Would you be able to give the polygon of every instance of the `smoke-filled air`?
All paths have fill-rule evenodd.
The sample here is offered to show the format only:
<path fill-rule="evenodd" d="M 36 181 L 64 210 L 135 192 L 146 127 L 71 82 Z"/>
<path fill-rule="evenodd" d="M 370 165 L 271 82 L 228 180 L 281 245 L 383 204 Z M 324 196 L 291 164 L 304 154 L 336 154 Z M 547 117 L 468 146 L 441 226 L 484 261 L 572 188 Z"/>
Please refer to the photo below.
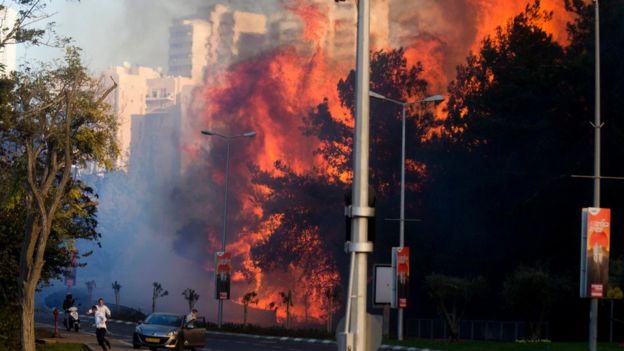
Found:
<path fill-rule="evenodd" d="M 96 169 L 81 170 L 81 176 L 100 194 L 98 215 L 101 249 L 90 243 L 77 243 L 82 252 L 94 249 L 93 255 L 80 259 L 87 266 L 78 268 L 75 289 L 83 289 L 87 280 L 98 282 L 94 294 L 113 300 L 112 281 L 122 283 L 122 304 L 150 310 L 153 282 L 160 282 L 170 295 L 158 300 L 160 310 L 185 311 L 187 305 L 181 294 L 186 287 L 194 289 L 201 295 L 196 307 L 209 318 L 215 318 L 215 252 L 220 251 L 223 232 L 226 158 L 229 151 L 226 251 L 232 253 L 231 298 L 224 306 L 224 320 L 242 322 L 243 295 L 256 291 L 259 301 L 251 306 L 250 319 L 263 325 L 286 319 L 284 293 L 292 292 L 291 318 L 296 325 L 319 325 L 343 306 L 343 300 L 329 306 L 329 295 L 346 289 L 348 256 L 343 249 L 345 230 L 343 195 L 351 183 L 351 136 L 353 125 L 353 76 L 349 74 L 355 65 L 356 1 L 303 0 L 120 1 L 116 11 L 124 18 L 141 19 L 110 22 L 121 38 L 117 44 L 85 43 L 85 55 L 95 66 L 110 67 L 95 73 L 120 84 L 110 101 L 113 111 L 120 116 L 120 169 L 112 173 L 101 173 Z M 388 77 L 409 85 L 398 97 L 412 99 L 444 93 L 468 55 L 477 52 L 484 41 L 534 1 L 460 0 L 377 0 L 372 2 L 371 43 L 374 61 L 406 59 L 403 65 L 410 77 Z M 573 18 L 560 0 L 543 0 L 540 9 L 553 15 L 541 17 L 539 25 L 564 47 L 569 42 L 565 24 Z M 411 126 L 424 142 L 442 132 L 437 121 L 446 119 L 447 103 L 427 109 L 422 124 Z M 397 160 L 395 169 L 385 180 L 372 175 L 379 198 L 397 193 L 398 155 L 376 154 L 372 151 L 377 160 Z M 407 165 L 408 191 L 417 192 L 429 173 L 426 159 L 410 158 Z M 232 137 L 253 131 L 254 137 L 225 138 L 201 134 L 202 129 Z M 378 78 L 389 72 L 373 72 L 373 88 L 384 89 Z M 97 4 L 84 3 L 85 12 Z"/>

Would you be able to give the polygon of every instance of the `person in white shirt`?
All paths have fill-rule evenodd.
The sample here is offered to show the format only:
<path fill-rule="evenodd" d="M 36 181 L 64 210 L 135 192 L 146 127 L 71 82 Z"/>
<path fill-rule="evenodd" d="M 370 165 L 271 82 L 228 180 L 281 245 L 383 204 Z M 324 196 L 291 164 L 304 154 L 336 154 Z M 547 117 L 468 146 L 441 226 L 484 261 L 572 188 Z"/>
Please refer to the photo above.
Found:
<path fill-rule="evenodd" d="M 186 317 L 186 318 L 185 322 L 187 323 L 189 322 L 197 319 L 198 311 L 197 309 L 192 309 L 192 310 Z"/>
<path fill-rule="evenodd" d="M 104 302 L 103 298 L 99 298 L 98 301 L 98 305 L 96 306 L 98 310 L 103 312 L 107 318 L 110 318 L 111 316 L 111 312 L 109 308 L 105 305 L 105 300 Z"/>
<path fill-rule="evenodd" d="M 107 329 L 106 322 L 111 315 L 110 311 L 106 305 L 104 305 L 104 299 L 100 298 L 97 306 L 93 306 L 88 312 L 88 314 L 92 314 L 94 316 L 96 329 L 96 335 L 98 344 L 102 347 L 103 351 L 107 351 L 107 346 L 109 350 L 111 347 L 110 342 L 106 338 Z"/>

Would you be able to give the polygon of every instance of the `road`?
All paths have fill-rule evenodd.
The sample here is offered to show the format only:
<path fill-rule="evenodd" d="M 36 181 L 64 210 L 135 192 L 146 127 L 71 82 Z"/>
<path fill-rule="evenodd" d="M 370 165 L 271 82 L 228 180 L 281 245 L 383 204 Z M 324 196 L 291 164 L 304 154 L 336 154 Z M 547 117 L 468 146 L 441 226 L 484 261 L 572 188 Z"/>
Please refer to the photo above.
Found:
<path fill-rule="evenodd" d="M 205 347 L 197 350 L 210 351 L 254 351 L 259 350 L 278 351 L 334 351 L 338 349 L 335 344 L 323 344 L 291 341 L 285 340 L 277 340 L 255 339 L 244 337 L 229 335 L 219 335 L 209 334 L 206 339 Z M 116 323 L 109 323 L 108 328 L 111 337 L 124 341 L 131 344 L 135 325 L 131 325 Z M 39 323 L 54 324 L 53 316 L 46 314 L 38 313 L 35 320 Z M 96 333 L 91 321 L 83 318 L 81 321 L 82 330 L 91 333 Z"/>

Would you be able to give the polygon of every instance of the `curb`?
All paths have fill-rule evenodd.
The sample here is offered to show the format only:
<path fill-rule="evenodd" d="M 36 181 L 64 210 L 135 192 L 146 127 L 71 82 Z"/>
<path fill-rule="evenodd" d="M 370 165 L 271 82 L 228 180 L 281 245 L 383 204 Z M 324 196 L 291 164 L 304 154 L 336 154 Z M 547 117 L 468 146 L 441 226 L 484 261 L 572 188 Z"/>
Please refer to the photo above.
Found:
<path fill-rule="evenodd" d="M 323 339 L 301 338 L 302 337 L 269 336 L 251 334 L 233 333 L 229 332 L 207 331 L 207 334 L 212 335 L 232 336 L 241 337 L 256 339 L 276 340 L 283 341 L 290 341 L 306 343 L 331 344 L 337 343 L 333 340 Z"/>
<path fill-rule="evenodd" d="M 64 338 L 37 338 L 36 341 L 37 344 L 49 344 L 64 343 L 68 343 L 82 345 L 89 351 L 95 351 L 100 350 L 95 348 L 88 343 L 80 342 L 72 342 L 68 340 L 64 340 Z M 132 346 L 132 344 L 120 339 L 116 339 L 118 342 L 127 346 Z M 55 326 L 43 323 L 38 323 L 39 326 L 44 326 L 48 328 L 52 328 Z M 95 334 L 82 331 L 78 332 L 90 336 Z"/>
<path fill-rule="evenodd" d="M 279 340 L 280 341 L 291 341 L 304 343 L 317 344 L 336 344 L 336 341 L 332 340 L 324 339 L 315 339 L 309 338 L 291 337 L 269 336 L 250 334 L 246 334 L 226 332 L 208 331 L 207 330 L 207 334 L 212 335 L 232 336 L 239 337 L 244 337 L 254 339 Z M 434 349 L 410 347 L 394 345 L 382 344 L 378 349 L 382 350 L 420 351 L 440 351 Z"/>
<path fill-rule="evenodd" d="M 58 344 L 62 343 L 71 344 L 82 345 L 90 351 L 97 351 L 94 349 L 89 345 L 85 343 L 77 342 L 73 342 L 65 340 L 54 339 L 48 338 L 40 338 L 42 339 L 37 338 L 36 340 L 35 338 L 36 344 Z"/>

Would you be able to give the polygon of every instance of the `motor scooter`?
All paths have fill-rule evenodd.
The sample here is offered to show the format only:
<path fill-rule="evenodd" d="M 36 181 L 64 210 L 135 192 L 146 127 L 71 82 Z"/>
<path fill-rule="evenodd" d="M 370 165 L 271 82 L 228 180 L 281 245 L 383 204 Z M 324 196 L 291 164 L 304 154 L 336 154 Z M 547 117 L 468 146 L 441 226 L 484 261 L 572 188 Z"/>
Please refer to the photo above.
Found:
<path fill-rule="evenodd" d="M 65 319 L 64 323 L 67 330 L 68 331 L 69 331 L 74 328 L 74 331 L 78 332 L 80 328 L 80 319 L 78 311 L 78 307 L 72 306 L 65 311 Z"/>

